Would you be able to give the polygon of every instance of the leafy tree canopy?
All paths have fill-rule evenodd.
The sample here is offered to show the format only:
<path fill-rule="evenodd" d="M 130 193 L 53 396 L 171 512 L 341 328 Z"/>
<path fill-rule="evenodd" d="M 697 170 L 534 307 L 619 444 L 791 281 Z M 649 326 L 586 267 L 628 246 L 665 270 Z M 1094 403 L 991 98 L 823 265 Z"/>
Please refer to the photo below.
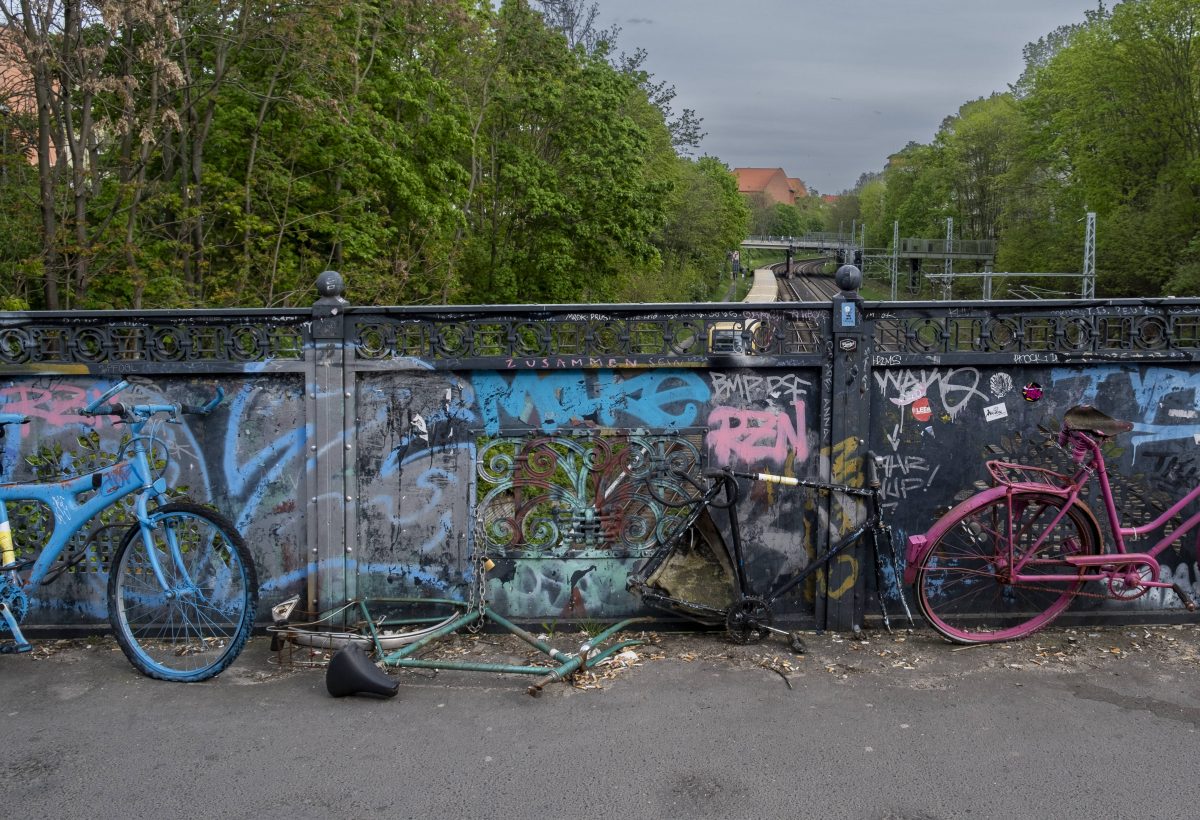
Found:
<path fill-rule="evenodd" d="M 69 308 L 221 306 L 309 304 L 318 272 L 331 268 L 343 272 L 358 303 L 565 302 L 638 298 L 690 299 L 715 287 L 729 250 L 744 236 L 748 219 L 730 170 L 714 158 L 690 159 L 701 135 L 695 113 L 672 111 L 673 89 L 641 69 L 643 55 L 615 56 L 616 31 L 595 30 L 595 8 L 579 0 L 415 0 L 221 4 L 139 0 L 2 0 L 5 59 L 21 68 L 21 80 L 0 89 L 0 102 L 7 106 L 0 157 L 0 307 Z"/>

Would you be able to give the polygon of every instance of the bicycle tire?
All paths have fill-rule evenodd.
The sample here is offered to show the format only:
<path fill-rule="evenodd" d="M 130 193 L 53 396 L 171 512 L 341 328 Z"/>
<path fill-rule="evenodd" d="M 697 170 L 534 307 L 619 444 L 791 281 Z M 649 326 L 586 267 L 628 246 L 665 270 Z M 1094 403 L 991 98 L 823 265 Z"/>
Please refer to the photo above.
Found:
<path fill-rule="evenodd" d="M 140 526 L 136 524 L 127 531 L 114 556 L 108 582 L 109 618 L 119 645 L 135 668 L 151 678 L 179 682 L 205 681 L 225 670 L 241 652 L 252 630 L 258 599 L 258 585 L 255 566 L 242 537 L 226 518 L 207 508 L 188 502 L 172 502 L 149 513 L 153 543 L 162 571 L 172 589 L 165 594 L 150 564 Z M 181 540 L 179 554 L 186 574 L 172 557 L 166 539 L 168 531 Z"/>
<path fill-rule="evenodd" d="M 990 490 L 954 509 L 931 530 L 930 545 L 920 559 L 915 583 L 917 599 L 923 616 L 934 629 L 953 642 L 963 644 L 996 643 L 1024 638 L 1049 624 L 1068 607 L 1085 581 L 1083 567 L 1076 568 L 1074 579 L 1014 584 L 1006 577 L 1002 550 L 1010 502 L 1012 506 L 1016 549 L 1032 546 L 1067 503 L 1061 496 L 1035 491 L 1019 491 L 1010 496 L 1002 490 Z M 1096 519 L 1083 504 L 1072 503 L 1022 570 L 1022 574 L 1069 574 L 1073 569 L 1062 561 L 1068 555 L 1094 555 L 1102 543 Z"/>

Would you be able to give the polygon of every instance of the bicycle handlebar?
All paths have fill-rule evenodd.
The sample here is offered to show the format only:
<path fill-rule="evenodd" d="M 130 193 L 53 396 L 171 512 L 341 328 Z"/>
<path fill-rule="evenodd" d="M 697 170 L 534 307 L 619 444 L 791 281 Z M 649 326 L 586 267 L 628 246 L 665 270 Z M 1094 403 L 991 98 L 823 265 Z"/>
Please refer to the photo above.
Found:
<path fill-rule="evenodd" d="M 206 415 L 218 406 L 225 396 L 222 387 L 217 387 L 214 397 L 202 405 L 182 404 L 137 404 L 131 405 L 121 402 L 103 403 L 130 385 L 127 381 L 122 381 L 80 410 L 80 415 L 91 416 L 116 416 L 122 419 L 136 417 L 144 420 L 159 412 L 167 413 L 173 417 L 181 414 L 190 415 Z"/>
<path fill-rule="evenodd" d="M 699 503 L 707 504 L 722 509 L 730 506 L 737 501 L 738 495 L 737 482 L 732 480 L 732 473 L 727 470 L 705 470 L 702 475 L 710 482 L 706 488 L 690 473 L 675 467 L 669 467 L 665 471 L 691 485 L 700 494 L 695 497 L 685 497 L 681 500 L 669 499 L 660 493 L 660 488 L 652 481 L 647 482 L 650 494 L 660 503 L 671 508 L 680 508 Z M 716 503 L 715 499 L 723 486 L 727 497 L 725 503 Z"/>

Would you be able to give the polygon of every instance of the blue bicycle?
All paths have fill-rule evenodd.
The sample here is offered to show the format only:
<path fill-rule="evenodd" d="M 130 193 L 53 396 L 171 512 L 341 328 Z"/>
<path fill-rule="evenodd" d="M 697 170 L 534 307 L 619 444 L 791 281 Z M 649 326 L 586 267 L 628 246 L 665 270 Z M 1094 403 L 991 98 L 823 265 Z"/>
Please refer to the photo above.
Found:
<path fill-rule="evenodd" d="M 0 632 L 9 631 L 14 639 L 0 645 L 1 653 L 26 652 L 32 648 L 18 626 L 28 610 L 30 591 L 84 559 L 83 553 L 67 550 L 72 537 L 96 516 L 133 494 L 135 523 L 127 530 L 112 557 L 107 586 L 108 615 L 118 643 L 135 668 L 154 679 L 185 682 L 205 681 L 227 668 L 243 649 L 253 625 L 259 594 L 255 567 L 243 539 L 229 520 L 208 508 L 186 501 L 170 500 L 166 481 L 152 469 L 150 452 L 155 438 L 145 430 L 153 418 L 179 424 L 181 414 L 207 415 L 222 401 L 222 391 L 204 405 L 106 403 L 130 385 L 122 380 L 79 412 L 86 417 L 110 416 L 127 425 L 130 433 L 113 465 L 61 481 L 0 484 Z M 44 545 L 32 555 L 17 556 L 6 502 L 20 500 L 44 503 L 52 515 L 51 531 Z M 0 412 L 0 436 L 9 425 L 27 424 L 27 416 Z"/>

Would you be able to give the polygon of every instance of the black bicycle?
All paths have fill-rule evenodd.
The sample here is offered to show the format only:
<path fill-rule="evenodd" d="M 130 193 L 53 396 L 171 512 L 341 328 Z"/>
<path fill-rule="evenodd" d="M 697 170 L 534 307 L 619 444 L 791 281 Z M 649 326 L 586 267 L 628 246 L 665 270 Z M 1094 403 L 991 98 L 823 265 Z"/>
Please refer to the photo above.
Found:
<path fill-rule="evenodd" d="M 728 468 L 703 473 L 703 483 L 688 473 L 672 468 L 670 473 L 697 492 L 693 496 L 664 490 L 650 479 L 649 492 L 664 506 L 689 510 L 675 519 L 659 548 L 631 574 L 626 587 L 645 603 L 711 626 L 724 623 L 731 640 L 740 644 L 755 643 L 773 633 L 787 637 L 793 652 L 806 652 L 801 634 L 774 628 L 772 607 L 781 598 L 862 539 L 868 536 L 875 569 L 877 596 L 884 625 L 890 632 L 891 624 L 883 592 L 885 583 L 881 546 L 886 548 L 891 561 L 891 578 L 910 624 L 914 622 L 900 582 L 900 566 L 890 527 L 883 520 L 881 508 L 881 486 L 875 454 L 867 452 L 865 463 L 866 487 L 861 487 L 762 473 L 739 472 Z M 866 513 L 864 521 L 803 567 L 783 578 L 765 595 L 753 591 L 745 569 L 745 557 L 738 514 L 739 478 L 865 499 Z M 727 509 L 732 546 L 727 548 L 708 512 L 710 508 Z"/>

